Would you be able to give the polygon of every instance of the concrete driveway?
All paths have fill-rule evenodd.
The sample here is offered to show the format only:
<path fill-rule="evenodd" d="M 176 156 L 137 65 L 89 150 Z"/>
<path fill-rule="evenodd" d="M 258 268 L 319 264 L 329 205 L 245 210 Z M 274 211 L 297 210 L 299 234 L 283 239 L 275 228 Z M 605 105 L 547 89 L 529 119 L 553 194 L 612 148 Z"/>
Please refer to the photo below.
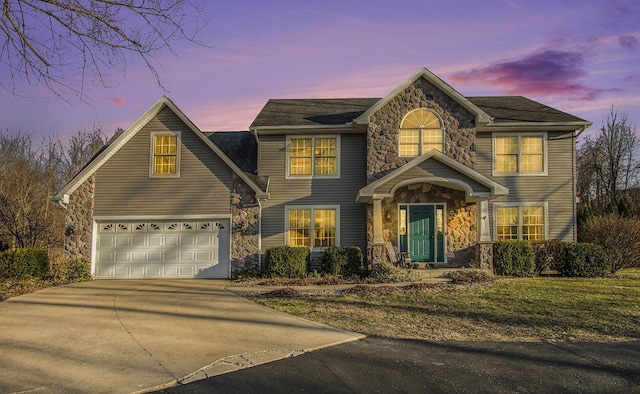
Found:
<path fill-rule="evenodd" d="M 146 280 L 142 281 L 95 281 L 53 288 L 7 300 L 0 305 L 0 392 L 126 392 L 145 391 L 179 382 L 187 382 L 299 354 L 311 350 L 359 339 L 363 336 L 274 311 L 247 301 L 224 290 L 227 280 Z"/>

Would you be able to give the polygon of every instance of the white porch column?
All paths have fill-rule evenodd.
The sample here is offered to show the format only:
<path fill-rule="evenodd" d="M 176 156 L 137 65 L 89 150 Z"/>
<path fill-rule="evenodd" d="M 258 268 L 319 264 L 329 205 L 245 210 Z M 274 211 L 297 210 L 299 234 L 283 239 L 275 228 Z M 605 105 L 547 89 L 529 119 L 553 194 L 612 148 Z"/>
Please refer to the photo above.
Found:
<path fill-rule="evenodd" d="M 381 206 L 382 198 L 374 196 L 373 203 L 373 245 L 384 245 L 383 229 L 382 216 L 382 210 Z"/>
<path fill-rule="evenodd" d="M 491 242 L 490 225 L 489 216 L 490 214 L 488 206 L 488 200 L 483 199 L 477 203 L 477 210 L 478 232 L 478 242 Z"/>

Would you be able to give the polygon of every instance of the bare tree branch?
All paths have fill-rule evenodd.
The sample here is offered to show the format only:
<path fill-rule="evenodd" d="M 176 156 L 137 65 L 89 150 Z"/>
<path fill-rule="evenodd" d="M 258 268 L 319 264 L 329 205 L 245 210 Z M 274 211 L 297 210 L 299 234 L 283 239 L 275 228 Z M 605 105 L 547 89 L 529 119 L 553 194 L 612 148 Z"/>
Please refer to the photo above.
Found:
<path fill-rule="evenodd" d="M 0 73 L 0 87 L 14 93 L 24 84 L 42 83 L 59 97 L 67 97 L 69 93 L 82 97 L 85 77 L 95 78 L 104 86 L 108 85 L 107 79 L 114 70 L 125 70 L 128 54 L 142 59 L 163 89 L 163 83 L 157 70 L 159 65 L 156 57 L 161 50 L 168 50 L 173 53 L 173 44 L 180 39 L 203 45 L 196 37 L 205 22 L 202 17 L 202 7 L 189 0 L 4 0 L 0 17 L 0 38 L 4 38 L 0 47 L 0 66 L 7 70 Z M 74 73 L 82 76 L 81 81 L 73 81 Z"/>

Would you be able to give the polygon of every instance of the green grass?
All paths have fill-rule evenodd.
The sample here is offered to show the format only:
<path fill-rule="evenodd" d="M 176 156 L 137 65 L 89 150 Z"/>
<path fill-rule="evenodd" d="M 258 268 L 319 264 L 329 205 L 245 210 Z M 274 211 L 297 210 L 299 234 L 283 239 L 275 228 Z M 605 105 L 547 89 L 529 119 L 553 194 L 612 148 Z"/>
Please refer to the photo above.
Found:
<path fill-rule="evenodd" d="M 384 294 L 366 293 L 356 294 L 302 295 L 291 298 L 273 298 L 251 297 L 257 302 L 282 311 L 371 336 L 391 338 L 413 338 L 437 340 L 558 341 L 620 341 L 640 338 L 640 268 L 620 272 L 620 277 L 591 279 L 575 278 L 541 278 L 499 279 L 490 284 L 470 286 L 443 285 L 435 288 L 412 291 L 397 291 Z"/>

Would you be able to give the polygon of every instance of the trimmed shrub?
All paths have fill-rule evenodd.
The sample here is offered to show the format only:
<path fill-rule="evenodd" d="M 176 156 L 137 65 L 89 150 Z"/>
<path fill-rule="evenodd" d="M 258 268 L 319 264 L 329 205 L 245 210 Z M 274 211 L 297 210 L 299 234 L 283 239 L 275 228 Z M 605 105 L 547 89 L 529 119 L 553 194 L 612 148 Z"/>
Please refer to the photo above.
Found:
<path fill-rule="evenodd" d="M 66 282 L 78 282 L 91 280 L 91 263 L 86 259 L 81 258 L 79 259 L 68 259 L 61 262 L 54 267 L 53 271 L 53 275 L 56 280 L 60 280 Z"/>
<path fill-rule="evenodd" d="M 364 276 L 367 274 L 367 270 L 363 262 L 363 255 L 361 250 L 359 247 L 351 246 L 341 246 L 337 247 L 329 247 L 324 250 L 321 256 L 321 267 L 323 272 L 334 275 L 351 276 Z"/>
<path fill-rule="evenodd" d="M 38 278 L 43 279 L 47 275 L 48 267 L 48 255 L 46 250 L 38 248 L 24 248 L 8 250 L 0 253 L 0 277 L 7 279 L 21 279 Z"/>
<path fill-rule="evenodd" d="M 546 271 L 553 270 L 560 272 L 566 262 L 566 247 L 567 243 L 559 240 L 548 240 L 544 241 L 535 241 L 531 242 L 535 257 L 535 270 L 537 275 L 539 275 Z"/>
<path fill-rule="evenodd" d="M 369 278 L 379 281 L 395 283 L 406 282 L 414 282 L 418 281 L 422 278 L 418 272 L 400 268 L 386 262 L 374 264 L 373 268 L 369 274 Z"/>
<path fill-rule="evenodd" d="M 604 216 L 594 217 L 583 224 L 580 233 L 580 241 L 593 243 L 601 246 L 604 250 L 606 254 L 610 272 L 614 273 L 623 268 L 636 267 L 640 267 L 640 219 L 620 217 L 614 214 Z"/>
<path fill-rule="evenodd" d="M 564 266 L 561 270 L 562 276 L 571 277 L 601 277 L 607 275 L 609 268 L 607 262 L 606 255 L 602 247 L 598 245 L 590 243 L 575 243 L 566 245 L 566 261 Z"/>
<path fill-rule="evenodd" d="M 493 246 L 493 254 L 494 270 L 496 275 L 523 277 L 532 277 L 535 273 L 535 257 L 532 246 L 528 241 L 514 240 L 496 242 Z"/>
<path fill-rule="evenodd" d="M 310 253 L 309 249 L 304 247 L 276 246 L 266 250 L 265 259 L 265 276 L 270 277 L 299 278 L 303 278 L 307 276 Z"/>

